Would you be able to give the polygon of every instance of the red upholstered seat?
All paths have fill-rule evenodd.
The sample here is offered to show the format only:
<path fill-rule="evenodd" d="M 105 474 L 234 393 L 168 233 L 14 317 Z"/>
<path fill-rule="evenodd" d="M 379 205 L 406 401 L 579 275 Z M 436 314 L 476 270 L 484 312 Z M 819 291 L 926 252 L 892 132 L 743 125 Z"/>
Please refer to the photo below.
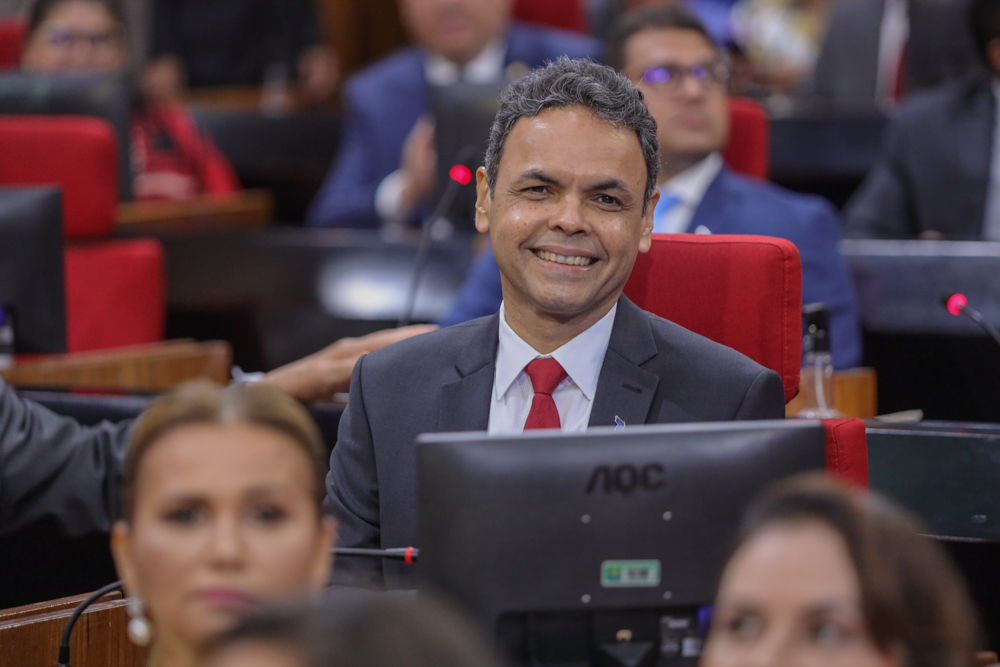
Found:
<path fill-rule="evenodd" d="M 587 32 L 586 19 L 581 0 L 516 0 L 514 6 L 514 17 L 520 21 L 579 32 Z"/>
<path fill-rule="evenodd" d="M 77 352 L 154 342 L 163 338 L 165 310 L 164 250 L 158 241 L 150 239 L 107 241 L 114 227 L 118 180 L 115 135 L 107 121 L 89 117 L 45 116 L 0 116 L 0 184 L 15 185 L 55 184 L 61 186 L 63 193 L 64 235 L 67 240 L 65 255 L 68 349 Z"/>
<path fill-rule="evenodd" d="M 754 100 L 743 98 L 729 98 L 730 134 L 726 145 L 723 150 L 723 156 L 726 163 L 731 169 L 742 174 L 763 180 L 767 180 L 769 173 L 769 122 L 763 106 Z"/>
<path fill-rule="evenodd" d="M 786 402 L 795 396 L 798 390 L 801 361 L 801 264 L 797 247 L 785 239 L 746 235 L 654 235 L 650 252 L 639 256 L 624 293 L 641 307 L 711 339 L 735 349 L 761 364 L 778 372 L 784 382 Z"/>
<path fill-rule="evenodd" d="M 0 20 L 0 69 L 15 69 L 19 67 L 23 43 L 26 31 L 26 22 L 17 18 L 5 18 Z"/>
<path fill-rule="evenodd" d="M 92 117 L 56 116 L 1 116 L 0 124 L 0 183 L 8 185 L 59 184 L 63 191 L 64 233 L 67 239 L 102 238 L 109 236 L 113 229 L 118 196 L 116 142 L 113 128 L 106 121 Z"/>
<path fill-rule="evenodd" d="M 786 403 L 798 392 L 801 360 L 801 262 L 795 245 L 784 239 L 745 235 L 657 235 L 653 236 L 651 252 L 639 256 L 632 274 L 625 288 L 625 294 L 641 307 L 719 343 L 732 347 L 780 375 L 784 385 Z M 827 433 L 827 469 L 833 474 L 859 486 L 867 486 L 867 450 L 864 422 L 858 419 L 823 420 Z"/>

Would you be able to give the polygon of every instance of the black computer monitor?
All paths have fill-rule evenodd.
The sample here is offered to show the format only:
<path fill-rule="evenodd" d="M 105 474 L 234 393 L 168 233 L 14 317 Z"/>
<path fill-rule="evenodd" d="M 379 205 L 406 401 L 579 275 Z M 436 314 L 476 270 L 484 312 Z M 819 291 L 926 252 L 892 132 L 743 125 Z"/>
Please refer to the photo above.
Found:
<path fill-rule="evenodd" d="M 114 129 L 118 144 L 119 198 L 123 201 L 132 200 L 132 182 L 130 145 L 131 121 L 133 110 L 133 88 L 130 75 L 123 73 L 96 73 L 42 74 L 16 73 L 0 73 L 0 115 L 82 115 L 99 117 L 109 122 Z"/>
<path fill-rule="evenodd" d="M 0 307 L 13 316 L 16 354 L 44 353 L 62 353 L 66 351 L 66 318 L 61 193 L 57 187 L 32 187 L 28 188 L 0 188 Z"/>
<path fill-rule="evenodd" d="M 482 165 L 491 127 L 499 108 L 500 85 L 455 83 L 451 85 L 432 87 L 431 92 L 432 111 L 435 121 L 435 138 L 437 157 L 437 198 L 441 196 L 450 179 L 450 170 L 459 162 L 470 170 L 472 177 L 470 183 L 460 188 L 451 207 L 444 214 L 457 228 L 466 231 L 473 229 L 476 197 L 475 171 Z"/>
<path fill-rule="evenodd" d="M 423 435 L 418 441 L 420 585 L 449 595 L 493 633 L 510 658 L 523 664 L 689 665 L 699 654 L 704 608 L 711 604 L 745 506 L 765 485 L 792 474 L 825 467 L 825 433 L 819 421 L 763 421 L 592 429 L 584 434 L 543 433 L 495 439 L 480 433 Z"/>

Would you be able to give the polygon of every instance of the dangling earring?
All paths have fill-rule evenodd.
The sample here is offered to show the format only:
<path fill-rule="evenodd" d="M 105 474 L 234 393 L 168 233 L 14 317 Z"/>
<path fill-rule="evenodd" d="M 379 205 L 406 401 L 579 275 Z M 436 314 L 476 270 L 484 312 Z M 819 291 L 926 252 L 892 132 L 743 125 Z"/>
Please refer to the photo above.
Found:
<path fill-rule="evenodd" d="M 130 618 L 127 628 L 127 633 L 131 641 L 138 646 L 145 646 L 149 644 L 152 636 L 152 629 L 149 621 L 144 614 L 144 603 L 140 595 L 133 595 L 128 598 L 127 607 L 127 612 Z"/>

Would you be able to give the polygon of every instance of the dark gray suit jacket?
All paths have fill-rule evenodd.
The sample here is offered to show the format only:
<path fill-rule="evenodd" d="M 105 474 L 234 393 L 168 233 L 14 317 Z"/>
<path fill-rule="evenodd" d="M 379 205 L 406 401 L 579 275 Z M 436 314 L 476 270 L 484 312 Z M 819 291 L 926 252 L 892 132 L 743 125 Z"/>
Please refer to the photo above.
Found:
<path fill-rule="evenodd" d="M 495 314 L 403 341 L 362 358 L 354 368 L 348 407 L 342 419 L 327 481 L 328 506 L 340 522 L 338 546 L 368 548 L 417 547 L 415 438 L 424 432 L 487 431 L 499 333 L 499 316 Z M 784 415 L 783 385 L 778 375 L 734 351 L 642 310 L 622 296 L 594 398 L 590 426 L 614 426 L 616 414 L 627 424 L 716 421 L 743 419 L 781 419 Z M 412 566 L 374 559 L 340 558 L 334 566 L 334 582 L 362 586 L 413 587 Z"/>
<path fill-rule="evenodd" d="M 132 421 L 113 424 L 106 422 L 94 427 L 86 427 L 71 418 L 60 416 L 37 404 L 21 398 L 0 379 L 0 533 L 14 530 L 46 517 L 53 517 L 63 530 L 70 535 L 78 535 L 93 531 L 108 531 L 118 512 L 118 492 L 122 476 L 124 455 Z"/>
<path fill-rule="evenodd" d="M 945 238 L 973 240 L 981 238 L 989 180 L 996 108 L 989 75 L 980 73 L 909 99 L 887 130 L 881 157 L 846 207 L 844 217 L 846 237 L 909 239 L 931 230 L 941 233 Z"/>
<path fill-rule="evenodd" d="M 804 87 L 803 95 L 814 104 L 845 110 L 875 110 L 880 32 L 886 0 L 843 0 L 831 6 L 827 29 L 813 73 Z M 906 92 L 911 93 L 961 76 L 980 67 L 967 26 L 968 0 L 910 0 L 909 7 L 910 36 L 907 49 Z"/>

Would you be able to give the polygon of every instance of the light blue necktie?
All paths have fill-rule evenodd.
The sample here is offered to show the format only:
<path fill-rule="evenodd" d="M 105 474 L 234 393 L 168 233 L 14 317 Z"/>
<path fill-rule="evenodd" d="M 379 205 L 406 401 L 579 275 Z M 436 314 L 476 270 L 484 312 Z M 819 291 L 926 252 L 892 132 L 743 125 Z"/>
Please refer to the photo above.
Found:
<path fill-rule="evenodd" d="M 661 193 L 661 197 L 654 211 L 654 222 L 653 233 L 667 233 L 666 222 L 667 214 L 681 203 L 681 199 L 677 195 L 668 193 Z"/>

